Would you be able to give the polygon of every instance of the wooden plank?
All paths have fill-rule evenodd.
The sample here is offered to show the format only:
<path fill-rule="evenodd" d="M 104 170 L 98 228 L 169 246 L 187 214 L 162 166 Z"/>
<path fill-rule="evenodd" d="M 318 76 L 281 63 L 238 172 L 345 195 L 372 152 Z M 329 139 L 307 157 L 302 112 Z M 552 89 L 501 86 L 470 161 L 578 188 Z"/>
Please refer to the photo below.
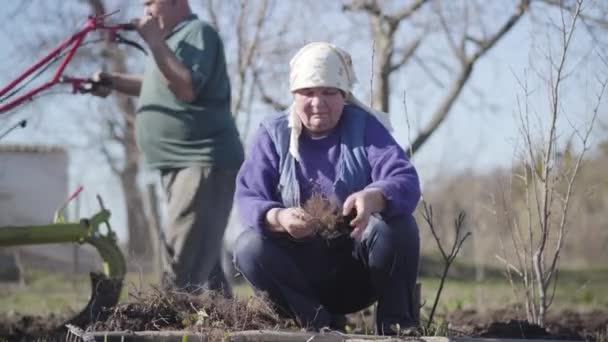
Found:
<path fill-rule="evenodd" d="M 467 337 L 403 337 L 399 338 L 395 337 L 367 335 L 344 334 L 336 332 L 321 333 L 301 332 L 289 332 L 260 330 L 262 331 L 244 331 L 228 333 L 223 340 L 227 342 L 347 342 L 394 342 L 413 341 L 436 342 L 550 342 L 555 340 L 508 339 L 479 338 Z M 183 331 L 148 331 L 146 332 L 100 332 L 90 333 L 95 339 L 95 341 L 110 342 L 152 342 L 156 341 L 177 342 L 210 342 L 209 338 L 206 334 Z M 558 341 L 561 342 L 576 342 L 574 341 Z"/>
<path fill-rule="evenodd" d="M 385 342 L 400 342 L 408 340 L 413 340 L 420 341 L 420 338 L 400 338 L 385 336 L 345 334 L 337 332 L 318 333 L 304 332 L 287 332 L 262 330 L 260 331 L 242 331 L 229 333 L 225 335 L 224 341 L 229 342 L 340 342 L 368 342 L 372 341 Z M 194 341 L 209 342 L 208 335 L 182 331 L 167 331 L 155 332 L 149 331 L 147 332 L 96 332 L 92 334 L 96 341 L 113 342 L 143 342 L 160 341 L 175 342 Z M 427 342 L 449 342 L 447 338 L 442 339 L 434 338 Z"/>

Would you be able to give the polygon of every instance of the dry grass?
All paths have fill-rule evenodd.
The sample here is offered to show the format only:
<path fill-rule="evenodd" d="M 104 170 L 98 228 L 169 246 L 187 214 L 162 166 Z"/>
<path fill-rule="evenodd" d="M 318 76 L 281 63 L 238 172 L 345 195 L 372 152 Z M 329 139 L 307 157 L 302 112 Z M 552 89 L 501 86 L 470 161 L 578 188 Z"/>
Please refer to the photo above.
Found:
<path fill-rule="evenodd" d="M 201 295 L 193 295 L 188 293 L 176 291 L 164 291 L 154 288 L 144 293 L 140 292 L 132 292 L 129 299 L 126 303 L 117 305 L 108 312 L 105 320 L 96 323 L 88 330 L 99 331 L 150 331 L 173 330 L 186 330 L 198 332 L 225 332 L 249 330 L 264 330 L 287 329 L 295 328 L 293 321 L 282 319 L 275 311 L 272 305 L 267 299 L 257 296 L 252 296 L 245 298 L 228 299 L 217 293 L 207 292 Z"/>
<path fill-rule="evenodd" d="M 331 239 L 344 234 L 349 234 L 352 229 L 348 223 L 354 218 L 355 214 L 354 212 L 347 216 L 341 216 L 341 207 L 334 201 L 327 198 L 321 194 L 317 193 L 313 193 L 303 206 L 304 210 L 313 217 L 313 223 L 317 234 L 326 239 Z"/>

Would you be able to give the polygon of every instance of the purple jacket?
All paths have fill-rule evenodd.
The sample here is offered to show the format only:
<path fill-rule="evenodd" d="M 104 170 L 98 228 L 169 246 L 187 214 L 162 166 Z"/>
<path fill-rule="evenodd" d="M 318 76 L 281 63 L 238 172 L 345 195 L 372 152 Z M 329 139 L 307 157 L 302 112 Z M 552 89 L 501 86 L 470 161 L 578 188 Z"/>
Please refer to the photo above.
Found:
<path fill-rule="evenodd" d="M 407 158 L 404 152 L 391 135 L 374 116 L 368 115 L 366 120 L 365 137 L 365 148 L 368 160 L 371 167 L 370 183 L 367 187 L 381 188 L 386 199 L 387 207 L 381 214 L 386 218 L 409 215 L 413 213 L 420 198 L 420 189 L 418 176 L 414 167 Z M 235 200 L 238 206 L 242 223 L 251 228 L 263 230 L 266 212 L 275 207 L 284 207 L 281 197 L 277 190 L 279 179 L 279 155 L 265 127 L 260 127 L 249 147 L 247 155 L 237 177 Z M 300 186 L 302 204 L 308 199 L 313 191 L 322 193 L 329 198 L 333 198 L 333 184 L 336 177 L 335 166 L 339 157 L 339 129 L 334 129 L 329 135 L 321 139 L 313 139 L 302 133 L 299 140 L 301 163 L 297 163 L 297 176 Z"/>

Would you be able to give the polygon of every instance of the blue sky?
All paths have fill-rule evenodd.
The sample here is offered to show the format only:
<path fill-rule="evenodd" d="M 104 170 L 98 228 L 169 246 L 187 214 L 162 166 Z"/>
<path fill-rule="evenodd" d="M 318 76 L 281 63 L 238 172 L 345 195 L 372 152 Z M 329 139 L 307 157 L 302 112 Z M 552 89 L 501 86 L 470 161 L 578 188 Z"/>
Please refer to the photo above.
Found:
<path fill-rule="evenodd" d="M 530 67 L 542 70 L 546 67 L 547 42 L 556 43 L 555 35 L 545 27 L 532 23 L 527 16 L 485 56 L 477 64 L 469 84 L 452 110 L 448 119 L 414 158 L 418 170 L 426 184 L 439 177 L 460 172 L 483 172 L 496 167 L 508 167 L 513 161 L 518 142 L 517 115 L 517 99 L 524 94 L 516 79 L 522 79 L 526 70 L 533 94 L 528 102 L 538 115 L 541 126 L 547 121 L 547 92 L 545 85 Z M 21 143 L 62 143 L 68 134 L 71 142 L 85 141 L 84 133 L 69 127 L 76 121 L 86 126 L 89 115 L 104 107 L 104 103 L 66 94 L 59 94 L 29 105 L 10 117 L 0 117 L 0 130 L 21 118 L 34 118 L 28 128 L 13 132 L 2 142 Z M 595 75 L 606 78 L 608 71 L 598 63 L 595 48 L 582 29 L 576 33 L 571 63 L 567 65 L 567 71 L 574 71 L 568 78 L 562 93 L 562 109 L 569 121 L 565 120 L 560 124 L 560 134 L 566 137 L 571 130 L 570 123 L 583 128 L 588 120 L 597 86 Z M 408 144 L 408 132 L 403 104 L 404 92 L 412 132 L 427 119 L 447 90 L 430 85 L 419 68 L 412 67 L 394 77 L 391 117 L 395 138 L 404 146 Z M 114 213 L 115 227 L 124 226 L 125 215 L 118 185 L 101 158 L 95 155 L 95 146 L 73 149 L 71 155 L 70 176 L 73 189 L 78 184 L 86 185 L 82 200 L 83 215 L 91 213 L 96 209 L 95 193 L 101 193 Z M 0 85 L 4 84 L 37 58 L 32 55 L 29 61 L 22 56 L 15 58 L 15 48 L 20 42 L 5 29 L 0 35 L 0 43 L 7 48 L 0 51 Z M 355 89 L 355 95 L 367 102 L 370 89 L 372 42 L 363 36 L 351 52 L 360 83 Z M 327 40 L 327 32 L 306 32 L 306 40 Z M 27 39 L 34 39 L 35 32 L 24 25 L 20 34 Z M 142 177 L 142 184 L 156 181 L 156 174 L 147 171 Z M 254 112 L 253 125 L 271 111 L 264 109 Z M 348 49 L 350 37 L 338 36 L 334 42 Z M 318 17 L 319 22 L 333 22 L 338 19 L 327 13 Z M 24 24 L 30 13 L 19 13 L 13 20 Z M 137 5 L 130 4 L 122 11 L 140 14 Z M 599 113 L 602 120 L 608 121 L 605 100 Z M 595 140 L 607 139 L 608 133 L 597 129 Z M 546 12 L 539 20 L 554 18 L 557 13 Z M 36 11 L 36 7 L 28 6 L 25 11 Z M 202 14 L 201 8 L 195 7 L 195 11 Z M 486 105 L 478 106 L 481 98 Z M 278 81 L 286 86 L 287 80 Z M 56 42 L 46 42 L 50 47 Z M 13 6 L 18 6 L 19 2 L 14 1 Z M 91 72 L 98 68 L 92 65 Z"/>

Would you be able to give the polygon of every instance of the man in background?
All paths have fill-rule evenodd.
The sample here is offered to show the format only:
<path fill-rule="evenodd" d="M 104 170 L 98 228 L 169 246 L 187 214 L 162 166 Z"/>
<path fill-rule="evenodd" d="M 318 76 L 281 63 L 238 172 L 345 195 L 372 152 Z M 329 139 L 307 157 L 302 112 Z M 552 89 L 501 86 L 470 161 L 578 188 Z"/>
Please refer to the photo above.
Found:
<path fill-rule="evenodd" d="M 210 289 L 225 291 L 226 296 L 231 293 L 220 266 L 220 258 L 223 238 L 232 206 L 236 175 L 244 156 L 243 149 L 236 126 L 230 111 L 231 95 L 223 44 L 216 30 L 193 14 L 187 0 L 147 0 L 143 2 L 144 16 L 134 21 L 137 31 L 148 46 L 150 52 L 143 75 L 99 72 L 92 79 L 98 82 L 94 94 L 105 98 L 113 90 L 139 98 L 136 120 L 136 140 L 148 166 L 160 171 L 161 181 L 168 203 L 168 230 L 165 243 L 163 285 L 197 293 L 208 279 Z"/>

